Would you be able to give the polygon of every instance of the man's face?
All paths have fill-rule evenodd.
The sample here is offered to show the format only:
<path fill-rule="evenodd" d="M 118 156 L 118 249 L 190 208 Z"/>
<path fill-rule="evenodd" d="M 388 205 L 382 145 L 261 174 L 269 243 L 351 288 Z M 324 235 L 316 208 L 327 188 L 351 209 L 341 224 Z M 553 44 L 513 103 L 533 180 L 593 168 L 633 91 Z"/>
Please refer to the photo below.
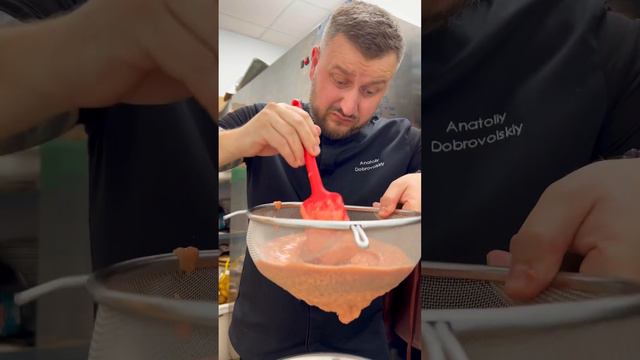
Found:
<path fill-rule="evenodd" d="M 311 93 L 310 100 L 312 116 L 324 135 L 333 139 L 338 139 L 346 137 L 356 132 L 369 122 L 386 91 L 398 65 L 398 60 L 394 52 L 390 52 L 377 59 L 366 59 L 354 45 L 342 34 L 339 34 L 325 44 L 322 49 L 314 48 L 310 72 L 311 84 Z"/>

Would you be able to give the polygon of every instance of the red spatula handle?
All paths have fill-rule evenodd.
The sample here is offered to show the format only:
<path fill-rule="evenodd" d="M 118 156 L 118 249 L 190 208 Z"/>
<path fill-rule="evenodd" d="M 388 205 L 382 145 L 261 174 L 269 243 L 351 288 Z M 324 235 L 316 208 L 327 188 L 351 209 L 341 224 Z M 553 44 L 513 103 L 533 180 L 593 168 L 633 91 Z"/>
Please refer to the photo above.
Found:
<path fill-rule="evenodd" d="M 323 186 L 315 158 L 304 148 L 304 153 L 305 163 L 311 187 L 312 194 L 317 194 L 317 193 L 326 191 Z M 301 102 L 297 99 L 293 99 L 290 105 L 302 108 Z"/>
<path fill-rule="evenodd" d="M 307 150 L 304 150 L 305 163 L 311 187 L 312 194 L 322 193 L 327 191 L 324 188 L 319 174 L 319 170 L 315 158 L 308 153 Z"/>

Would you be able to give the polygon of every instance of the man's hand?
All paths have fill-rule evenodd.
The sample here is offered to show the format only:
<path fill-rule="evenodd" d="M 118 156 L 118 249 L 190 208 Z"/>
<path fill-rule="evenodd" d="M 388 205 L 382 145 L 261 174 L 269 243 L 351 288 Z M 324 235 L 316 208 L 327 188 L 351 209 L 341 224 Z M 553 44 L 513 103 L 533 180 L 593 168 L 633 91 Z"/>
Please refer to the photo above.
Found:
<path fill-rule="evenodd" d="M 242 127 L 220 133 L 219 140 L 219 162 L 220 166 L 239 158 L 258 156 L 270 156 L 279 154 L 293 167 L 305 166 L 303 149 L 307 150 L 311 155 L 316 156 L 320 153 L 320 128 L 315 125 L 307 112 L 297 107 L 281 103 L 270 103 Z"/>
<path fill-rule="evenodd" d="M 174 101 L 193 94 L 212 116 L 217 115 L 217 63 L 218 59 L 217 36 L 217 0 L 90 0 L 87 4 L 68 16 L 66 26 L 71 43 L 89 50 L 74 49 L 84 58 L 75 72 L 69 69 L 72 85 L 74 76 L 81 75 L 73 88 L 78 91 L 74 97 L 80 106 L 106 106 L 117 102 L 158 103 Z"/>
<path fill-rule="evenodd" d="M 510 246 L 510 254 L 503 251 L 493 251 L 486 256 L 490 265 L 511 265 L 506 287 L 507 294 L 515 298 L 524 299 L 534 297 L 548 286 L 559 270 L 565 253 L 572 252 L 584 257 L 579 272 L 591 275 L 620 277 L 640 282 L 640 185 L 640 159 L 627 159 L 598 162 L 577 170 L 547 188 L 519 231 L 512 239 Z"/>
<path fill-rule="evenodd" d="M 403 209 L 421 212 L 421 173 L 416 174 L 408 174 L 401 177 L 392 182 L 380 200 L 380 201 L 373 204 L 374 207 L 379 207 L 379 216 L 385 218 L 391 215 L 400 203 Z"/>
<path fill-rule="evenodd" d="M 0 109 L 0 138 L 7 137 L 33 127 L 56 115 L 80 108 L 109 106 L 120 102 L 145 103 L 165 103 L 179 100 L 194 95 L 213 117 L 217 117 L 217 0 L 89 0 L 86 4 L 68 14 L 43 21 L 0 28 Z"/>

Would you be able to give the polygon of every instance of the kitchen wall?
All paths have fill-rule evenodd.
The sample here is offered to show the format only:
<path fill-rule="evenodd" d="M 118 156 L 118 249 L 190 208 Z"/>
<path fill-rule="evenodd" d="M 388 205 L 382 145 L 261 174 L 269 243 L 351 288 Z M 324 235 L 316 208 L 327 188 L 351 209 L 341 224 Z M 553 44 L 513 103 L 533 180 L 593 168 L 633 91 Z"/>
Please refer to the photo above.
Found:
<path fill-rule="evenodd" d="M 289 49 L 250 37 L 233 32 L 219 29 L 219 95 L 222 96 L 226 92 L 235 93 L 235 87 L 248 68 L 253 58 L 258 58 L 266 63 L 270 65 L 274 62 Z M 405 0 L 401 1 L 387 0 L 367 0 L 369 2 L 380 6 L 398 18 L 418 27 L 421 26 L 420 12 L 421 6 L 420 0 Z"/>
<path fill-rule="evenodd" d="M 221 97 L 226 92 L 235 93 L 235 87 L 248 68 L 251 62 L 254 58 L 258 58 L 269 65 L 285 53 L 287 49 L 253 38 L 236 33 L 220 29 L 219 32 L 219 94 Z"/>

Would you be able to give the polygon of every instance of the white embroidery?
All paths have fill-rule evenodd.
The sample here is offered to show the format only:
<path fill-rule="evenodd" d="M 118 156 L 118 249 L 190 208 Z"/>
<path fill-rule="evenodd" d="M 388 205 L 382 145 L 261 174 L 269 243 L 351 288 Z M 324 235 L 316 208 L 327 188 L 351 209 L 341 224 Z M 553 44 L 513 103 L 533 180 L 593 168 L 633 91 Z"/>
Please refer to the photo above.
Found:
<path fill-rule="evenodd" d="M 360 161 L 359 166 L 354 167 L 354 171 L 357 172 L 369 171 L 380 167 L 384 166 L 384 162 L 381 162 L 379 158 L 363 161 Z"/>

